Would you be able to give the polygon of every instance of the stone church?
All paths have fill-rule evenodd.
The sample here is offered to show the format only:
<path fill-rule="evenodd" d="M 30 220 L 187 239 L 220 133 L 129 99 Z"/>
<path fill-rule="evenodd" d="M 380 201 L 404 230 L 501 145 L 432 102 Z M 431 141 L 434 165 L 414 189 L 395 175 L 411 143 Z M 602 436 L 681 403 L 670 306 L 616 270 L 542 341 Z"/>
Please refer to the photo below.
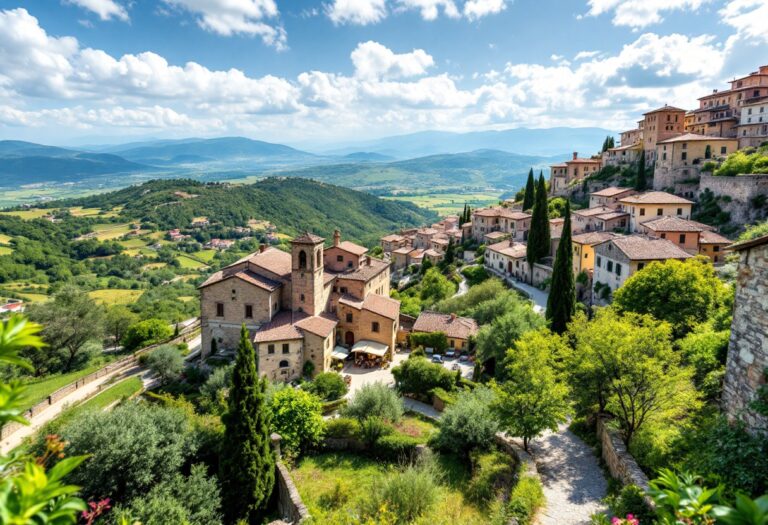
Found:
<path fill-rule="evenodd" d="M 243 323 L 249 331 L 257 354 L 259 372 L 270 379 L 290 381 L 300 376 L 307 360 L 313 364 L 315 373 L 329 370 L 333 358 L 344 358 L 350 351 L 367 353 L 384 360 L 391 360 L 397 334 L 400 302 L 389 297 L 390 283 L 389 263 L 368 256 L 366 248 L 348 241 L 341 241 L 341 234 L 336 230 L 331 247 L 325 248 L 323 238 L 307 232 L 292 240 L 290 253 L 262 245 L 258 251 L 211 275 L 200 287 L 202 338 L 202 357 L 209 356 L 214 345 L 217 351 L 236 349 Z"/>

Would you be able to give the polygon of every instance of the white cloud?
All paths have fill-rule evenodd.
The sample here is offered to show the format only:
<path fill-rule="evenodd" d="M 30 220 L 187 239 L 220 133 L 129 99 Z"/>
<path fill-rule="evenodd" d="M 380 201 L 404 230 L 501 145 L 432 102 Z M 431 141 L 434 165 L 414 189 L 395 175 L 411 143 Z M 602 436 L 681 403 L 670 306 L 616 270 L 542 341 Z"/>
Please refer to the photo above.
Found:
<path fill-rule="evenodd" d="M 713 0 L 588 0 L 589 10 L 587 14 L 591 16 L 598 16 L 606 13 L 613 12 L 612 24 L 619 26 L 628 26 L 634 28 L 641 28 L 663 21 L 662 12 L 676 10 L 685 10 L 696 11 L 703 5 Z"/>
<path fill-rule="evenodd" d="M 592 58 L 600 54 L 600 51 L 580 51 L 575 55 L 574 60 L 580 60 Z"/>
<path fill-rule="evenodd" d="M 124 21 L 129 21 L 129 16 L 126 9 L 114 0 L 65 0 L 65 3 L 76 5 L 94 13 L 103 21 L 114 19 L 118 19 Z"/>
<path fill-rule="evenodd" d="M 768 43 L 768 2 L 765 0 L 730 0 L 719 12 L 723 22 L 735 28 L 740 36 Z"/>
<path fill-rule="evenodd" d="M 328 16 L 337 25 L 345 24 L 366 25 L 376 23 L 384 19 L 387 15 L 386 0 L 334 0 L 332 4 L 326 5 L 326 12 Z"/>
<path fill-rule="evenodd" d="M 493 14 L 498 14 L 506 8 L 506 4 L 505 0 L 467 0 L 464 5 L 463 12 L 464 16 L 471 20 L 475 20 Z"/>
<path fill-rule="evenodd" d="M 287 35 L 283 27 L 279 25 L 269 24 L 262 20 L 278 17 L 279 13 L 275 0 L 163 0 L 167 5 L 180 9 L 185 10 L 198 16 L 197 22 L 200 27 L 208 31 L 224 36 L 230 36 L 238 34 L 261 37 L 264 43 L 281 50 L 286 48 Z"/>
<path fill-rule="evenodd" d="M 434 58 L 421 49 L 416 49 L 408 53 L 396 54 L 378 42 L 368 41 L 358 45 L 350 56 L 355 68 L 355 75 L 360 78 L 368 79 L 412 77 L 425 74 L 427 69 L 434 66 Z"/>
<path fill-rule="evenodd" d="M 441 11 L 450 18 L 460 18 L 460 13 L 453 0 L 397 0 L 398 10 L 418 10 L 423 19 L 431 21 L 437 19 Z"/>

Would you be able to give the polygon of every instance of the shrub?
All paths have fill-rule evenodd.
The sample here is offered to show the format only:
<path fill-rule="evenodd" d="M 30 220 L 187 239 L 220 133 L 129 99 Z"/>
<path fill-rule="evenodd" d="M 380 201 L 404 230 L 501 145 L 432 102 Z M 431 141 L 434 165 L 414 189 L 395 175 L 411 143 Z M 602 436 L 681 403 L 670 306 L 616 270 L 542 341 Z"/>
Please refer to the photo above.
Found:
<path fill-rule="evenodd" d="M 374 445 L 380 438 L 393 432 L 393 428 L 380 418 L 375 416 L 370 416 L 362 421 L 360 428 L 360 436 L 363 442 L 369 447 Z"/>
<path fill-rule="evenodd" d="M 393 433 L 380 437 L 375 443 L 373 450 L 375 456 L 389 461 L 400 462 L 412 460 L 417 446 L 423 443 L 419 438 L 401 434 Z"/>
<path fill-rule="evenodd" d="M 128 328 L 123 339 L 123 347 L 130 351 L 169 339 L 172 335 L 173 331 L 166 321 L 159 319 L 149 319 L 137 323 Z"/>
<path fill-rule="evenodd" d="M 362 510 L 363 515 L 373 517 L 377 516 L 382 508 L 388 509 L 394 516 L 396 525 L 404 525 L 412 522 L 429 510 L 436 503 L 439 493 L 439 475 L 433 461 L 424 461 L 416 465 L 411 465 L 397 475 L 390 475 L 373 482 L 373 490 L 369 497 L 364 501 Z"/>
<path fill-rule="evenodd" d="M 434 443 L 436 447 L 442 450 L 467 454 L 476 447 L 485 447 L 491 443 L 498 428 L 498 424 L 490 407 L 494 396 L 490 389 L 483 387 L 479 387 L 470 392 L 466 391 L 459 393 L 455 403 L 446 408 L 441 418 L 440 430 L 436 436 Z"/>
<path fill-rule="evenodd" d="M 161 384 L 166 384 L 179 378 L 184 366 L 182 357 L 177 348 L 170 345 L 163 345 L 150 353 L 145 361 L 150 370 L 159 376 Z"/>
<path fill-rule="evenodd" d="M 346 406 L 347 402 L 347 398 L 343 398 L 332 401 L 322 403 L 322 415 L 328 415 L 334 413 L 342 407 Z"/>
<path fill-rule="evenodd" d="M 490 276 L 483 266 L 469 266 L 462 269 L 461 273 L 463 274 L 466 279 L 467 283 L 470 287 L 475 286 L 481 283 L 490 277 Z"/>
<path fill-rule="evenodd" d="M 324 372 L 317 375 L 312 382 L 307 385 L 306 389 L 313 393 L 323 400 L 336 400 L 346 395 L 348 388 L 343 378 L 340 374 L 333 372 Z"/>
<path fill-rule="evenodd" d="M 356 438 L 360 435 L 361 427 L 360 423 L 355 418 L 342 417 L 331 419 L 326 421 L 325 426 L 325 436 L 331 438 L 347 439 Z"/>
<path fill-rule="evenodd" d="M 425 347 L 419 346 L 409 353 L 408 359 L 419 357 L 426 357 L 426 352 L 424 348 Z"/>
<path fill-rule="evenodd" d="M 467 493 L 470 500 L 480 505 L 486 505 L 499 495 L 503 488 L 511 484 L 515 475 L 515 465 L 510 456 L 500 451 L 483 452 L 475 451 L 470 454 L 472 466 L 472 477 L 467 487 Z"/>
<path fill-rule="evenodd" d="M 509 516 L 517 519 L 520 525 L 529 525 L 536 511 L 544 502 L 544 497 L 542 487 L 538 478 L 526 474 L 522 474 L 512 491 L 509 498 L 508 507 Z"/>
<path fill-rule="evenodd" d="M 282 444 L 289 450 L 296 451 L 318 443 L 322 437 L 324 428 L 321 410 L 321 404 L 318 398 L 312 394 L 299 389 L 287 388 L 275 393 L 269 405 L 272 412 L 273 430 L 282 436 Z"/>
<path fill-rule="evenodd" d="M 311 361 L 308 360 L 304 362 L 302 369 L 303 376 L 307 378 L 311 378 L 314 372 L 315 368 L 315 364 Z"/>
<path fill-rule="evenodd" d="M 426 332 L 414 332 L 410 334 L 409 339 L 411 347 L 416 347 L 421 346 L 425 348 L 432 348 L 437 353 L 443 353 L 448 347 L 448 341 L 446 335 L 442 332 L 424 333 Z"/>
<path fill-rule="evenodd" d="M 415 358 L 413 359 L 408 359 L 392 369 L 392 374 L 395 380 L 397 390 L 402 393 L 413 394 L 419 396 L 427 396 L 432 390 L 439 388 L 448 391 L 454 390 L 455 386 L 453 373 L 440 364 L 432 363 L 425 358 Z"/>
<path fill-rule="evenodd" d="M 396 392 L 382 383 L 378 382 L 365 385 L 357 391 L 347 405 L 342 411 L 343 416 L 353 417 L 361 421 L 371 416 L 380 418 L 385 421 L 396 422 L 400 420 L 404 411 L 402 399 L 398 396 Z"/>
<path fill-rule="evenodd" d="M 205 382 L 200 388 L 200 404 L 207 412 L 219 414 L 223 414 L 227 407 L 227 399 L 228 391 L 231 386 L 233 366 L 229 365 L 214 369 Z"/>
<path fill-rule="evenodd" d="M 609 504 L 612 514 L 619 517 L 631 515 L 638 519 L 641 524 L 652 524 L 655 517 L 655 513 L 647 504 L 644 491 L 635 485 L 628 485 L 623 487 L 618 495 L 610 500 Z"/>

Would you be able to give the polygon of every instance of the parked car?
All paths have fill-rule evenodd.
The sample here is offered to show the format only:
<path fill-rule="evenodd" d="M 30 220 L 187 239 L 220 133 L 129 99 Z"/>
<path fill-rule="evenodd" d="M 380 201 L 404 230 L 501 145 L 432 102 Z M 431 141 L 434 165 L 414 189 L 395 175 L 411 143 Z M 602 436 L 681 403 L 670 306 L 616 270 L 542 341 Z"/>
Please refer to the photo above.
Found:
<path fill-rule="evenodd" d="M 437 355 L 433 355 L 432 359 L 431 359 L 433 363 L 437 363 L 441 364 L 445 361 L 443 361 L 443 356 L 435 354 Z"/>
<path fill-rule="evenodd" d="M 455 350 L 451 349 L 450 349 L 445 352 L 445 357 L 448 358 L 453 358 L 457 355 L 456 354 Z"/>
<path fill-rule="evenodd" d="M 469 356 L 465 354 L 463 354 L 459 356 L 459 361 L 461 362 L 465 362 L 469 361 Z"/>

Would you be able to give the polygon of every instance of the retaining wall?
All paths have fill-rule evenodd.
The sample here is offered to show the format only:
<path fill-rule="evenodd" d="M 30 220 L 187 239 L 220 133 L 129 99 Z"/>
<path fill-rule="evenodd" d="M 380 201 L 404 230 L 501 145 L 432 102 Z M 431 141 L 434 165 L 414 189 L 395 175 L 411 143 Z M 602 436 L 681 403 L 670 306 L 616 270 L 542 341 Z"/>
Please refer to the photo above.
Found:
<path fill-rule="evenodd" d="M 307 508 L 304 504 L 287 468 L 279 459 L 276 463 L 276 482 L 278 509 L 284 521 L 296 525 L 303 523 L 311 517 Z"/>
<path fill-rule="evenodd" d="M 768 174 L 752 174 L 728 177 L 724 176 L 702 175 L 699 182 L 698 197 L 700 198 L 702 193 L 707 190 L 711 191 L 715 196 L 728 196 L 732 202 L 720 203 L 724 210 L 731 213 L 731 222 L 738 223 L 750 222 L 753 218 L 751 213 L 752 209 L 751 200 L 759 195 L 768 195 Z"/>
<path fill-rule="evenodd" d="M 597 417 L 597 434 L 602 446 L 602 456 L 613 478 L 625 485 L 635 485 L 644 491 L 649 490 L 649 480 L 627 449 L 623 441 L 617 433 L 608 428 L 607 423 L 610 419 L 603 417 Z M 655 503 L 646 495 L 646 503 L 653 508 Z"/>

